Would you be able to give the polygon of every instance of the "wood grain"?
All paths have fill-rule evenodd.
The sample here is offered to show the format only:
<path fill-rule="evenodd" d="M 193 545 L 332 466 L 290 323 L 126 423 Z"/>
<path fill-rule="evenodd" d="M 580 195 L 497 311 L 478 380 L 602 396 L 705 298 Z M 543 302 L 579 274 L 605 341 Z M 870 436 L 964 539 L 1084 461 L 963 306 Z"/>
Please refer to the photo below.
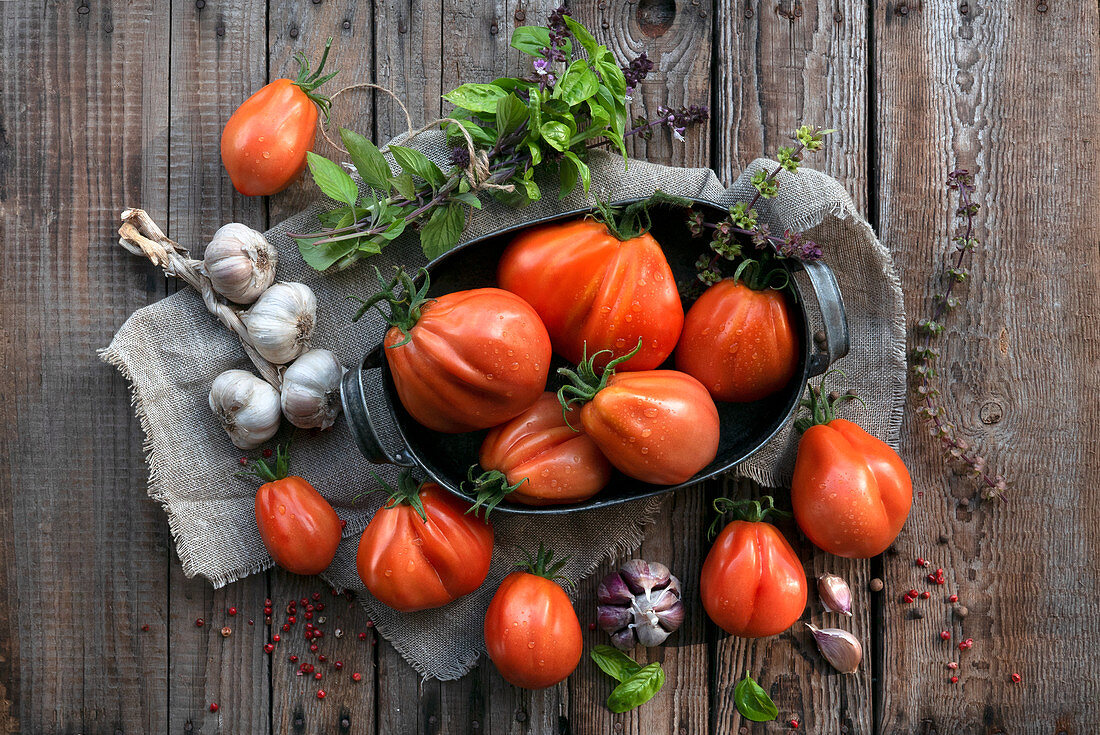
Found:
<path fill-rule="evenodd" d="M 717 133 L 715 171 L 728 184 L 748 162 L 760 155 L 774 157 L 777 146 L 790 144 L 790 136 L 801 123 L 839 130 L 827 140 L 823 156 L 810 157 L 805 165 L 825 171 L 842 181 L 859 207 L 867 205 L 867 65 L 866 10 L 863 2 L 847 2 L 786 0 L 776 3 L 746 3 L 739 0 L 721 0 L 717 14 L 716 48 L 723 49 L 728 62 L 716 66 L 715 127 Z M 711 731 L 716 733 L 740 725 L 761 733 L 768 726 L 742 721 L 732 701 L 734 686 L 747 672 L 767 689 L 778 706 L 781 723 L 796 719 L 808 732 L 835 734 L 872 732 L 872 671 L 870 654 L 859 672 L 852 676 L 836 676 L 816 651 L 813 641 L 799 625 L 776 638 L 753 641 L 725 636 L 716 631 L 711 673 L 712 691 Z M 868 561 L 840 559 L 816 550 L 791 523 L 781 527 L 801 556 L 812 588 L 804 619 L 850 630 L 866 642 L 869 655 L 875 632 L 870 596 L 867 590 L 871 566 Z M 814 590 L 816 577 L 828 571 L 846 578 L 854 593 L 854 620 L 842 622 L 823 613 Z M 726 489 L 732 496 L 756 493 L 749 483 L 730 483 Z M 783 489 L 770 490 L 780 507 L 789 507 L 789 493 Z"/>
<path fill-rule="evenodd" d="M 874 16 L 877 55 L 878 159 L 881 169 L 881 232 L 897 254 L 909 302 L 910 324 L 928 312 L 955 225 L 955 200 L 943 192 L 946 172 L 958 167 L 974 170 L 981 204 L 971 280 L 944 339 L 939 389 L 960 434 L 1011 480 L 1008 504 L 976 502 L 972 484 L 945 471 L 934 444 L 915 421 L 908 424 L 903 451 L 920 491 L 896 557 L 886 559 L 888 592 L 885 615 L 883 732 L 1087 732 L 1095 729 L 1100 698 L 1093 656 L 1097 542 L 1100 538 L 1097 486 L 1100 458 L 1094 448 L 1098 381 L 1098 254 L 1097 85 L 1098 20 L 1096 3 L 1005 4 L 974 1 L 956 4 L 875 3 Z M 926 587 L 911 560 L 919 554 L 946 570 L 947 587 L 934 587 L 921 620 L 909 620 L 893 599 L 902 587 Z M 960 619 L 941 598 L 956 592 L 970 614 Z M 951 686 L 944 664 L 957 659 L 960 683 Z M 955 643 L 973 637 L 974 649 L 960 655 Z M 953 634 L 950 645 L 938 640 L 942 628 Z M 1019 685 L 1010 682 L 1013 671 L 1024 677 Z"/>
<path fill-rule="evenodd" d="M 94 356 L 129 313 L 157 295 L 157 285 L 114 244 L 118 208 L 126 200 L 144 200 L 153 212 L 165 211 L 167 59 L 156 52 L 167 40 L 167 2 L 128 3 L 0 5 L 0 239 L 0 554 L 0 729 L 4 732 L 135 732 L 164 730 L 167 715 L 165 610 L 168 533 L 159 509 L 144 498 L 147 475 L 142 457 L 140 426 L 130 410 L 125 381 Z"/>

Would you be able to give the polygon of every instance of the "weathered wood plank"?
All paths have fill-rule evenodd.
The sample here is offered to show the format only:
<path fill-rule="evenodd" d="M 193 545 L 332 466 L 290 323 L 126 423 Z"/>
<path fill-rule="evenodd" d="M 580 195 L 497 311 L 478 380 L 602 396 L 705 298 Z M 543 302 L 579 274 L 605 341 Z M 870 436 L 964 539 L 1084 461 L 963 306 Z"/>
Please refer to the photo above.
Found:
<path fill-rule="evenodd" d="M 824 155 L 811 158 L 806 165 L 825 171 L 843 182 L 859 208 L 867 204 L 867 72 L 866 7 L 855 0 L 838 2 L 790 0 L 763 3 L 722 0 L 718 3 L 716 43 L 725 61 L 716 68 L 715 127 L 717 134 L 715 167 L 722 181 L 730 182 L 750 160 L 761 155 L 773 156 L 777 146 L 788 144 L 791 133 L 802 123 L 839 130 L 828 139 Z M 779 708 L 781 723 L 796 718 L 808 732 L 834 734 L 871 732 L 872 678 L 870 655 L 856 676 L 835 676 L 804 631 L 794 628 L 775 639 L 752 641 L 721 636 L 716 639 L 712 676 L 711 732 L 723 732 L 739 723 L 761 732 L 765 726 L 741 721 L 733 702 L 733 687 L 748 672 L 769 691 Z M 781 526 L 803 559 L 812 589 L 804 618 L 851 630 L 866 642 L 869 654 L 875 633 L 867 584 L 870 574 L 870 562 L 839 559 L 814 549 L 793 524 Z M 813 589 L 816 577 L 828 570 L 847 579 L 855 596 L 855 619 L 839 623 L 834 616 L 824 616 Z M 749 483 L 730 483 L 726 492 L 741 494 L 753 493 Z M 770 490 L 781 507 L 790 507 L 787 490 Z"/>
<path fill-rule="evenodd" d="M 877 2 L 874 8 L 878 120 L 876 157 L 881 168 L 881 232 L 898 255 L 912 324 L 928 312 L 955 225 L 955 199 L 944 192 L 945 175 L 957 167 L 976 172 L 979 238 L 961 308 L 949 318 L 937 386 L 962 436 L 1011 480 L 1008 504 L 977 504 L 972 483 L 946 472 L 932 439 L 914 419 L 908 423 L 903 452 L 920 491 L 897 557 L 887 558 L 883 732 L 1085 732 L 1096 728 L 1100 695 L 1093 659 L 1096 574 L 1094 551 L 1100 535 L 1096 488 L 1100 457 L 1094 449 L 1100 346 L 1097 342 L 1100 264 L 1097 77 L 1098 23 L 1096 3 L 1032 3 L 1016 5 L 970 0 L 961 4 Z M 902 588 L 927 586 L 912 559 L 919 554 L 946 570 L 948 585 L 934 588 L 921 620 L 908 620 L 896 598 Z M 942 597 L 955 592 L 970 612 L 963 620 L 953 616 Z M 958 660 L 958 685 L 948 683 L 947 660 Z M 955 643 L 973 637 L 974 649 L 960 655 Z M 937 638 L 943 628 L 953 633 L 950 645 Z M 1013 671 L 1023 676 L 1021 684 L 1010 683 Z"/>
<path fill-rule="evenodd" d="M 167 58 L 157 52 L 166 45 L 168 4 L 156 0 L 126 4 L 4 3 L 0 11 L 0 239 L 0 457 L 4 458 L 0 472 L 0 730 L 7 732 L 144 732 L 164 730 L 166 719 L 166 528 L 158 508 L 144 499 L 147 476 L 142 459 L 140 426 L 130 410 L 124 380 L 94 356 L 131 311 L 147 303 L 158 287 L 114 244 L 118 210 L 129 201 L 144 200 L 153 212 L 165 212 L 166 118 Z"/>
<path fill-rule="evenodd" d="M 175 5 L 172 14 L 170 117 L 170 192 L 167 233 L 199 254 L 215 230 L 226 222 L 238 221 L 262 230 L 266 223 L 263 200 L 244 197 L 236 193 L 220 161 L 220 136 L 226 120 L 243 100 L 267 81 L 266 9 L 263 4 L 236 0 L 229 2 L 200 2 Z M 262 609 L 267 590 L 265 576 L 257 575 L 215 592 L 204 578 L 187 580 L 174 557 L 170 567 L 170 594 L 169 727 L 179 733 L 189 721 L 195 730 L 224 730 L 230 732 L 263 732 L 269 728 L 269 671 L 260 641 L 265 633 Z M 225 610 L 232 605 L 243 611 L 237 620 L 229 621 Z M 235 634 L 223 640 L 219 629 L 228 622 Z M 200 629 L 194 623 L 200 616 L 208 623 Z M 209 704 L 217 702 L 219 711 L 211 714 Z"/>

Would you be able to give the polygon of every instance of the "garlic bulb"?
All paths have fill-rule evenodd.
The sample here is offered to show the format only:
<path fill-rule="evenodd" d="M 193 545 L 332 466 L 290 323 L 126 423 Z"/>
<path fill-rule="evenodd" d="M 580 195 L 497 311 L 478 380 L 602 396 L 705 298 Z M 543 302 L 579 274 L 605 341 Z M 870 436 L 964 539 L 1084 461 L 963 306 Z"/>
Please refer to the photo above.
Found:
<path fill-rule="evenodd" d="M 236 447 L 246 450 L 255 448 L 273 436 L 279 428 L 280 418 L 280 406 L 279 395 L 271 385 L 248 371 L 232 369 L 221 373 L 213 382 L 209 398 L 209 405 Z"/>
<path fill-rule="evenodd" d="M 621 650 L 628 650 L 638 643 L 648 647 L 662 644 L 682 624 L 684 616 L 680 582 L 664 564 L 635 559 L 627 562 L 617 571 L 610 574 L 600 583 L 597 592 L 599 626 L 611 636 L 612 645 Z"/>
<path fill-rule="evenodd" d="M 317 300 L 311 289 L 302 283 L 279 282 L 267 289 L 249 310 L 241 313 L 240 317 L 248 331 L 248 340 L 260 355 L 271 362 L 280 365 L 290 363 L 308 349 L 316 318 Z"/>
<path fill-rule="evenodd" d="M 281 395 L 281 404 L 284 415 L 294 426 L 305 429 L 312 428 L 328 429 L 332 426 L 341 409 L 340 384 L 344 369 L 336 355 L 331 351 L 323 349 L 312 349 L 303 354 L 288 367 L 283 376 Z"/>
<path fill-rule="evenodd" d="M 858 639 L 846 631 L 834 628 L 819 629 L 808 623 L 804 623 L 810 630 L 821 653 L 834 668 L 841 673 L 853 673 L 857 670 L 862 658 L 862 647 Z"/>
<path fill-rule="evenodd" d="M 277 262 L 277 252 L 268 242 L 262 233 L 239 223 L 229 223 L 218 229 L 205 250 L 202 270 L 209 278 L 214 289 L 230 301 L 241 304 L 251 304 L 274 282 Z"/>

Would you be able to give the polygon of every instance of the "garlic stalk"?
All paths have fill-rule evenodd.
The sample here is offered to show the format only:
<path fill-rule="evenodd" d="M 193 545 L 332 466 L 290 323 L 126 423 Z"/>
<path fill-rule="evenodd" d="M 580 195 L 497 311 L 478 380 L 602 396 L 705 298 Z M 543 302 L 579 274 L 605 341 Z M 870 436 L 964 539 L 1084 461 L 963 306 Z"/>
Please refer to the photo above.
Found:
<path fill-rule="evenodd" d="M 187 249 L 170 240 L 146 212 L 140 209 L 126 209 L 121 214 L 122 224 L 119 229 L 120 245 L 131 253 L 148 258 L 155 265 L 163 268 L 166 274 L 183 280 L 199 292 L 208 311 L 241 340 L 242 347 L 263 378 L 277 390 L 281 384 L 278 368 L 262 356 L 251 344 L 247 328 L 240 318 L 240 308 L 222 301 L 214 289 L 210 280 L 203 272 L 203 262 L 190 258 Z"/>
<path fill-rule="evenodd" d="M 817 588 L 821 602 L 827 611 L 838 613 L 852 617 L 852 595 L 849 587 L 843 578 L 832 574 L 826 574 L 818 577 Z"/>
<path fill-rule="evenodd" d="M 203 271 L 210 280 L 214 289 L 230 301 L 241 304 L 251 304 L 274 282 L 277 262 L 277 252 L 270 245 L 262 233 L 239 223 L 229 223 L 218 229 L 204 251 Z"/>
<path fill-rule="evenodd" d="M 344 369 L 336 355 L 332 351 L 321 349 L 312 349 L 300 356 L 284 372 L 281 393 L 281 403 L 283 414 L 294 426 L 305 429 L 312 428 L 329 429 L 341 411 L 340 385 Z"/>
<path fill-rule="evenodd" d="M 239 316 L 245 325 L 250 343 L 262 357 L 273 363 L 280 365 L 290 363 L 308 349 L 316 319 L 317 300 L 310 287 L 300 283 L 279 282 L 267 289 L 251 307 Z"/>
<path fill-rule="evenodd" d="M 812 633 L 819 650 L 827 661 L 838 671 L 845 674 L 853 673 L 857 670 L 862 658 L 862 647 L 858 639 L 846 631 L 834 628 L 819 629 L 809 623 L 805 623 Z"/>
<path fill-rule="evenodd" d="M 209 397 L 209 405 L 236 447 L 244 450 L 253 449 L 269 439 L 278 431 L 280 420 L 280 396 L 271 385 L 247 371 L 232 369 L 222 373 L 214 379 Z"/>

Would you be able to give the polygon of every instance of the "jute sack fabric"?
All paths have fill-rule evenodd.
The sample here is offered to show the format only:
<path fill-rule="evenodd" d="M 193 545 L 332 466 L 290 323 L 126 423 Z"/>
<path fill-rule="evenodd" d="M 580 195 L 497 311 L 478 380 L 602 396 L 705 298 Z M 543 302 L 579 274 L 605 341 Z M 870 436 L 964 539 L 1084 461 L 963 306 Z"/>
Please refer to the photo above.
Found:
<path fill-rule="evenodd" d="M 144 429 L 150 496 L 164 507 L 186 576 L 202 575 L 218 587 L 273 566 L 256 529 L 253 506 L 255 484 L 236 476 L 242 452 L 233 447 L 207 406 L 211 381 L 225 369 L 251 367 L 237 342 L 205 309 L 190 287 L 131 315 L 101 355 L 131 383 L 133 404 Z M 480 624 L 493 591 L 526 549 L 543 538 L 570 561 L 562 572 L 570 581 L 583 579 L 604 559 L 636 550 L 663 501 L 656 499 L 563 516 L 529 519 L 498 514 L 494 519 L 496 542 L 490 575 L 480 590 L 442 609 L 409 614 L 396 613 L 369 596 L 357 576 L 354 561 L 359 535 L 383 500 L 379 494 L 354 499 L 377 485 L 372 470 L 393 483 L 393 468 L 368 464 L 357 450 L 343 421 L 328 432 L 299 432 L 292 449 L 292 473 L 308 478 L 348 523 L 334 563 L 323 577 L 336 587 L 354 589 L 382 635 L 425 677 L 454 680 L 470 670 L 484 650 Z M 902 293 L 890 258 L 837 180 L 806 168 L 796 175 L 782 173 L 779 197 L 758 207 L 773 231 L 804 230 L 824 247 L 826 261 L 835 271 L 846 303 L 852 341 L 850 354 L 841 362 L 847 381 L 867 403 L 858 420 L 868 431 L 894 444 L 899 431 L 905 379 Z M 350 321 L 356 305 L 345 296 L 373 292 L 374 272 L 365 264 L 344 273 L 320 274 L 306 267 L 287 233 L 314 230 L 321 203 L 265 233 L 279 252 L 278 279 L 303 282 L 314 290 L 320 303 L 313 346 L 332 348 L 349 367 L 381 340 L 385 326 L 376 313 L 355 324 Z M 594 152 L 591 161 L 593 193 L 612 200 L 645 197 L 658 188 L 670 194 L 706 199 L 724 207 L 750 198 L 752 174 L 775 163 L 758 159 L 727 189 L 709 169 L 681 169 L 631 160 L 627 170 L 621 157 Z M 559 202 L 555 182 L 542 182 L 545 198 L 519 211 L 488 201 L 469 223 L 464 239 L 587 205 L 580 191 Z M 788 426 L 736 472 L 771 487 L 789 481 L 797 437 Z M 368 262 L 386 272 L 396 265 L 415 268 L 425 263 L 415 237 L 401 238 Z M 410 143 L 444 167 L 450 153 L 440 133 L 420 135 Z"/>

